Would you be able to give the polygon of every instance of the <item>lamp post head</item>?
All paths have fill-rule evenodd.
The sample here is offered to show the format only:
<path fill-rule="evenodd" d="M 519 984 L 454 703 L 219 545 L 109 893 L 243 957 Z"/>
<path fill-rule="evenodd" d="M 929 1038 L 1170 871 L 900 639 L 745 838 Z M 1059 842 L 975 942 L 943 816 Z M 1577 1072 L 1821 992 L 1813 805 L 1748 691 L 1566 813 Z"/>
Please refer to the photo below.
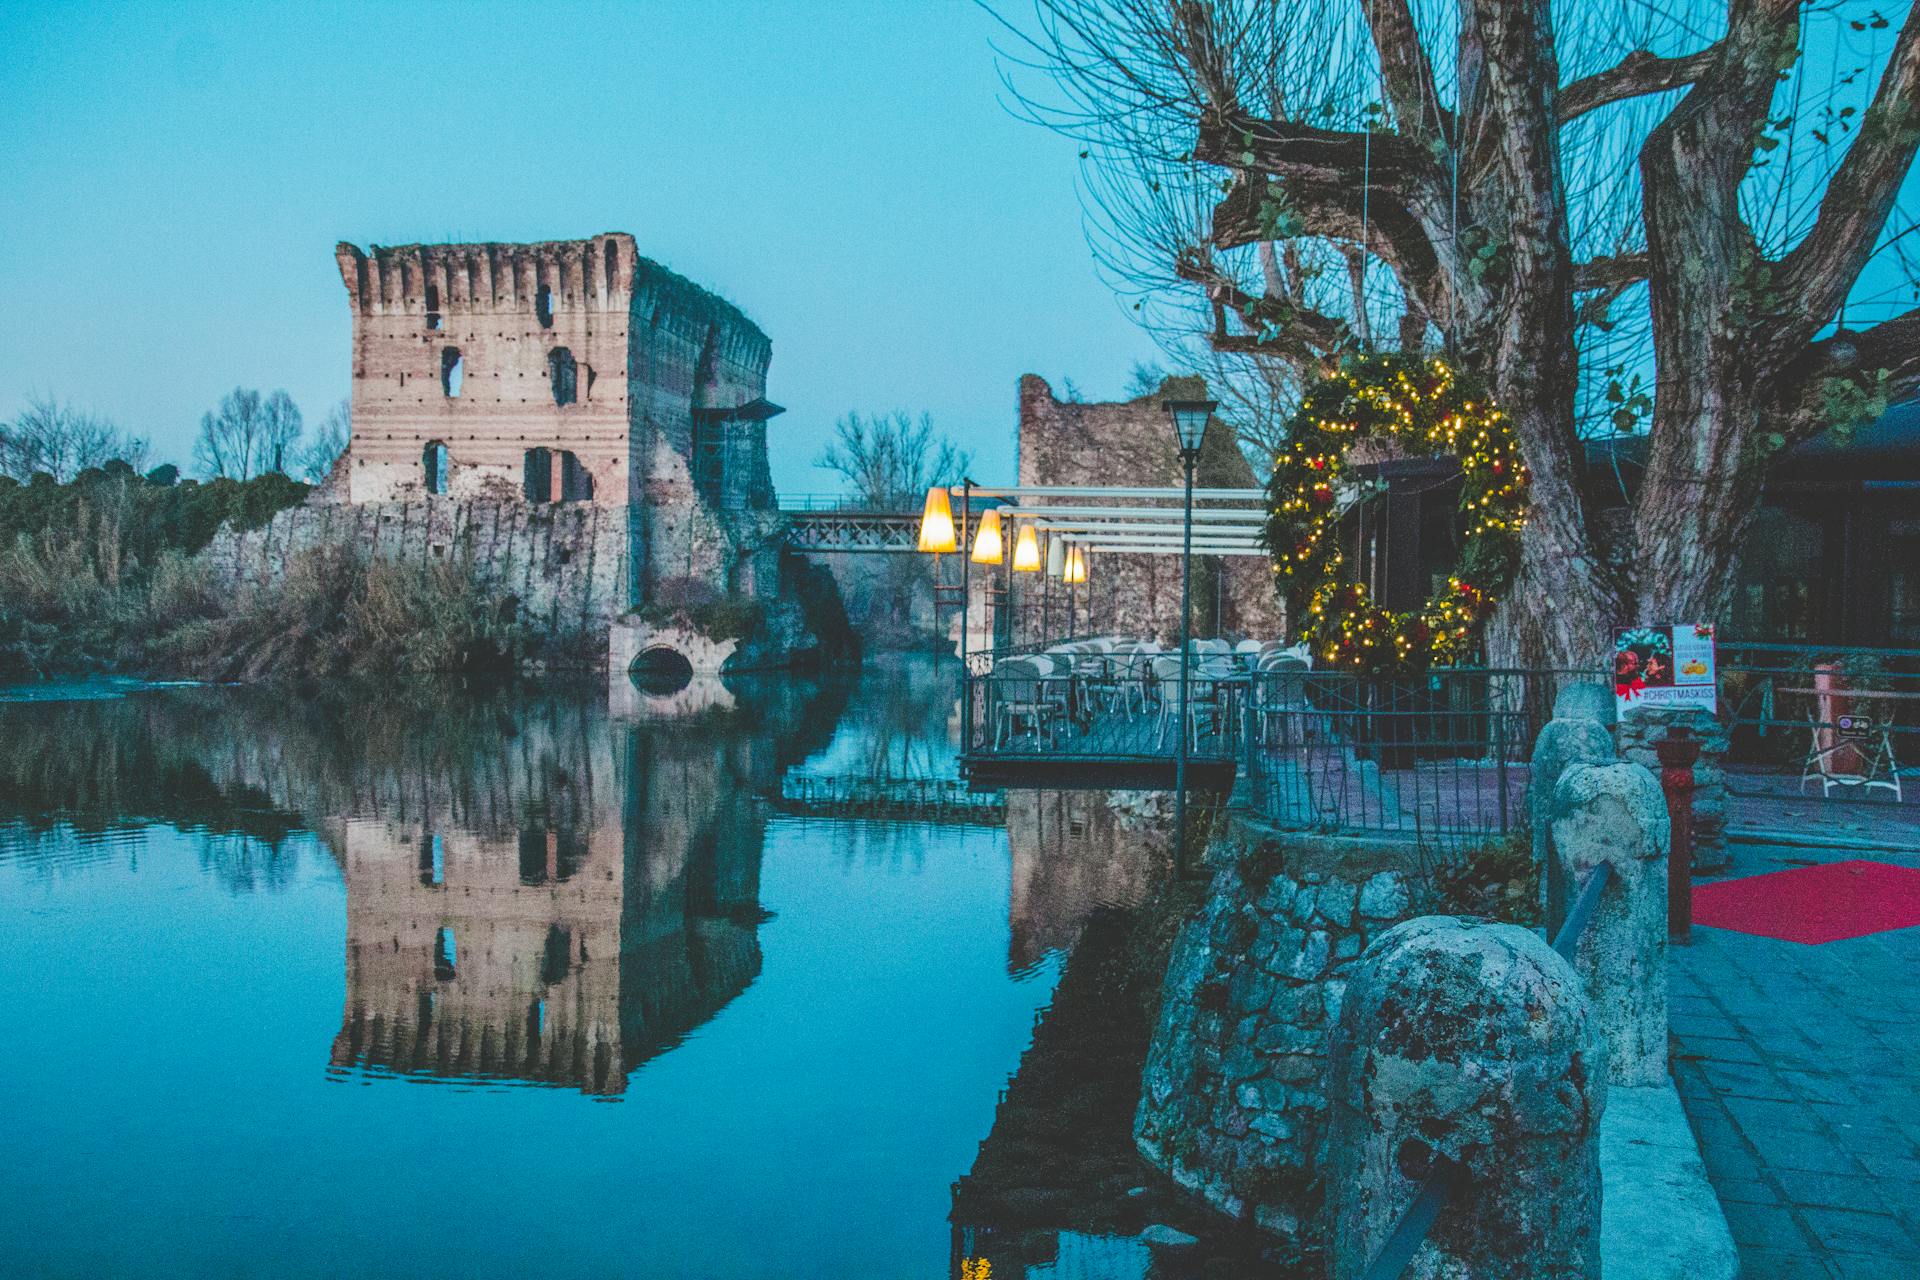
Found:
<path fill-rule="evenodd" d="M 1209 400 L 1168 400 L 1161 403 L 1171 417 L 1181 453 L 1186 458 L 1198 457 L 1207 423 L 1217 403 Z"/>

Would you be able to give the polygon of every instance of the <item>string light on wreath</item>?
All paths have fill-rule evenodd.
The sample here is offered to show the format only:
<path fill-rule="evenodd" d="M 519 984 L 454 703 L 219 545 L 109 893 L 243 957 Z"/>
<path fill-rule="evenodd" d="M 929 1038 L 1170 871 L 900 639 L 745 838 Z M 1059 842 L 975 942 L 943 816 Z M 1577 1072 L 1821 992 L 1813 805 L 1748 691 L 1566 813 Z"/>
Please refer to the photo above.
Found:
<path fill-rule="evenodd" d="M 1528 477 L 1509 420 L 1443 360 L 1390 355 L 1358 358 L 1311 390 L 1290 424 L 1288 443 L 1278 455 L 1269 488 L 1270 506 L 1267 535 L 1278 586 L 1297 636 L 1326 664 L 1369 673 L 1409 673 L 1470 658 L 1482 625 L 1513 579 L 1526 515 Z M 1365 480 L 1350 473 L 1348 453 L 1361 440 L 1390 441 L 1402 456 L 1455 456 L 1461 469 L 1460 557 L 1444 588 L 1414 611 L 1390 611 L 1372 601 L 1363 585 L 1347 578 L 1337 536 L 1343 497 L 1353 497 Z"/>

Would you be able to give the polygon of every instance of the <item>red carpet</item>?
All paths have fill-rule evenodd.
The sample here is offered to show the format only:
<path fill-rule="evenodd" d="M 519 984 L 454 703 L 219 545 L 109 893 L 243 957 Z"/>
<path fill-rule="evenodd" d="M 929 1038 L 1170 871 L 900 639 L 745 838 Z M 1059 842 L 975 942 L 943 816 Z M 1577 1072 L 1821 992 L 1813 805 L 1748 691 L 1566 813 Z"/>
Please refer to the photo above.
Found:
<path fill-rule="evenodd" d="M 1920 925 L 1920 870 L 1873 861 L 1855 860 L 1792 869 L 1737 879 L 1696 884 L 1693 890 L 1694 923 L 1805 944 L 1819 944 Z"/>

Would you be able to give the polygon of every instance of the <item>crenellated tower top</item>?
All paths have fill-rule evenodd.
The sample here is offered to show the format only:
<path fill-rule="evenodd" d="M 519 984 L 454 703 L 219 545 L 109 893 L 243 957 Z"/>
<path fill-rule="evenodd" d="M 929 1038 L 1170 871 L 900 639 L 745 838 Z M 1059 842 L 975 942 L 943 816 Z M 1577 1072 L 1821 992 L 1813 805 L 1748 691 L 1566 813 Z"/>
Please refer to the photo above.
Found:
<path fill-rule="evenodd" d="M 525 244 L 485 243 L 372 246 L 367 252 L 346 241 L 335 246 L 341 276 L 357 311 L 365 315 L 420 315 L 530 313 L 551 315 L 557 309 L 625 313 L 629 306 L 638 253 L 633 236 L 613 231 L 584 240 L 551 241 Z"/>

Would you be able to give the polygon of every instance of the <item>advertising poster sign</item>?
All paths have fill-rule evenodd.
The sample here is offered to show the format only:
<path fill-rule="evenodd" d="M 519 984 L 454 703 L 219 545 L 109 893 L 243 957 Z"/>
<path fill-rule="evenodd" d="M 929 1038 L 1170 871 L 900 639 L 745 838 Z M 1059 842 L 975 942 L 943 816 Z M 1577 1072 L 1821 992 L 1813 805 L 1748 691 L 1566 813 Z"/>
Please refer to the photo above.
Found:
<path fill-rule="evenodd" d="M 1713 625 L 1703 624 L 1625 628 L 1615 635 L 1614 683 L 1618 713 L 1623 716 L 1644 707 L 1687 707 L 1713 712 L 1717 709 L 1717 682 Z"/>

